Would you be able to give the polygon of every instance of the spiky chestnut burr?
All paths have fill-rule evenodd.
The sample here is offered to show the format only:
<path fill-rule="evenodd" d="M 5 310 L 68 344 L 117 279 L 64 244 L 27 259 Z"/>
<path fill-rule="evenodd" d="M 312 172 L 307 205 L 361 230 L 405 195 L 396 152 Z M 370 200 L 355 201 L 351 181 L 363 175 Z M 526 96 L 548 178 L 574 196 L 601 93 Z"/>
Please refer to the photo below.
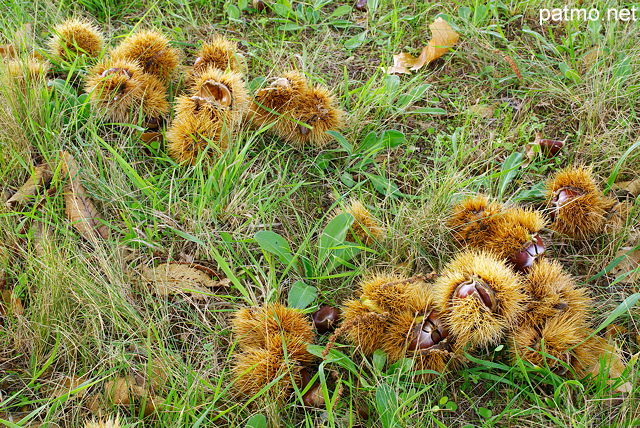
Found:
<path fill-rule="evenodd" d="M 334 214 L 336 216 L 345 212 L 350 214 L 355 218 L 351 227 L 351 231 L 356 238 L 367 245 L 371 245 L 376 240 L 382 240 L 386 234 L 386 229 L 377 218 L 373 216 L 365 206 L 359 200 L 353 200 L 343 209 L 337 209 Z"/>
<path fill-rule="evenodd" d="M 432 289 L 435 306 L 441 311 L 441 316 L 450 333 L 461 346 L 469 345 L 475 347 L 495 344 L 500 340 L 507 329 L 515 325 L 523 314 L 527 298 L 521 290 L 521 282 L 516 273 L 494 254 L 486 252 L 467 251 L 457 255 L 455 259 L 447 265 L 441 276 L 437 279 Z"/>
<path fill-rule="evenodd" d="M 574 370 L 579 369 L 585 364 L 589 365 L 593 360 L 592 356 L 586 355 L 581 351 L 576 352 L 581 345 L 587 338 L 591 331 L 582 317 L 569 313 L 564 313 L 544 319 L 540 325 L 533 325 L 526 322 L 514 329 L 509 340 L 511 353 L 513 360 L 520 358 L 534 365 L 542 367 L 546 366 L 558 374 L 564 375 L 567 371 L 566 367 L 561 362 L 565 363 Z"/>
<path fill-rule="evenodd" d="M 360 282 L 360 286 L 362 291 L 360 301 L 372 311 L 379 313 L 389 312 L 390 313 L 398 313 L 404 311 L 420 311 L 427 307 L 430 303 L 431 298 L 428 289 L 428 285 L 423 282 L 420 276 L 410 278 L 392 273 L 380 272 L 367 274 Z"/>
<path fill-rule="evenodd" d="M 2 77 L 2 85 L 6 87 L 19 87 L 22 91 L 28 87 L 41 85 L 45 83 L 46 75 L 49 70 L 49 64 L 34 58 L 30 58 L 25 62 L 18 59 L 11 59 L 5 62 L 6 67 L 4 73 L 1 73 Z"/>
<path fill-rule="evenodd" d="M 223 71 L 241 72 L 242 68 L 239 59 L 243 58 L 241 54 L 237 53 L 236 44 L 222 36 L 217 35 L 209 42 L 203 43 L 196 55 L 191 71 L 192 77 L 197 77 L 208 69 L 211 68 Z"/>
<path fill-rule="evenodd" d="M 261 307 L 249 307 L 241 309 L 235 313 L 232 323 L 234 333 L 238 339 L 240 348 L 257 347 L 266 347 L 269 339 L 273 337 L 284 337 L 287 344 L 291 341 L 312 342 L 314 337 L 313 327 L 308 319 L 298 310 L 286 307 L 278 303 L 271 303 Z"/>
<path fill-rule="evenodd" d="M 322 148 L 335 138 L 325 132 L 331 130 L 337 131 L 344 123 L 345 112 L 341 110 L 336 99 L 329 90 L 321 86 L 313 86 L 305 91 L 289 105 L 287 115 L 278 120 L 273 128 L 274 133 L 282 139 L 295 146 L 303 146 L 310 145 Z"/>
<path fill-rule="evenodd" d="M 291 71 L 285 73 L 280 77 L 274 79 L 270 85 L 257 91 L 254 97 L 254 101 L 251 107 L 251 120 L 256 127 L 262 127 L 284 119 L 291 109 L 296 107 L 298 100 L 307 90 L 307 80 L 305 75 L 296 71 Z"/>
<path fill-rule="evenodd" d="M 137 123 L 139 118 L 155 118 L 165 115 L 169 110 L 169 105 L 166 99 L 166 86 L 154 76 L 144 73 L 137 62 L 125 60 L 109 60 L 101 63 L 92 68 L 86 81 L 85 89 L 90 95 L 90 101 L 93 107 L 105 115 L 105 117 L 115 122 L 132 123 Z"/>
<path fill-rule="evenodd" d="M 572 314 L 572 318 L 581 319 L 586 325 L 590 304 L 590 300 L 586 289 L 577 287 L 572 277 L 563 270 L 560 262 L 543 259 L 534 265 L 524 278 L 523 285 L 529 297 L 529 301 L 525 315 L 527 324 L 534 326 L 540 325 L 548 318 L 567 313 Z"/>
<path fill-rule="evenodd" d="M 619 205 L 614 199 L 605 196 L 598 186 L 590 168 L 582 166 L 570 166 L 560 171 L 548 181 L 546 186 L 547 202 L 550 216 L 553 222 L 550 227 L 560 234 L 579 239 L 584 239 L 604 232 L 610 216 L 614 214 Z"/>
<path fill-rule="evenodd" d="M 202 116 L 208 120 L 223 122 L 224 126 L 233 129 L 238 127 L 247 113 L 250 102 L 249 95 L 241 74 L 233 72 L 225 72 L 215 69 L 207 69 L 196 78 L 191 86 L 191 95 L 179 97 L 176 108 L 177 116 L 182 116 L 186 114 L 194 116 Z"/>
<path fill-rule="evenodd" d="M 506 208 L 499 204 L 490 201 L 486 196 L 479 195 L 468 199 L 454 206 L 448 224 L 452 228 L 454 237 L 462 246 L 477 250 L 485 250 L 493 252 L 501 258 L 506 258 L 517 271 L 526 272 L 544 252 L 545 248 L 539 232 L 545 225 L 546 221 L 542 215 L 536 211 L 515 207 Z"/>
<path fill-rule="evenodd" d="M 180 164 L 195 164 L 201 153 L 208 149 L 208 160 L 214 160 L 220 157 L 227 149 L 229 145 L 229 141 L 232 134 L 231 130 L 225 127 L 223 121 L 213 121 L 201 115 L 195 116 L 188 114 L 183 114 L 176 117 L 170 126 L 166 134 L 167 140 L 167 150 L 170 157 Z"/>
<path fill-rule="evenodd" d="M 138 61 L 144 72 L 151 74 L 165 81 L 169 80 L 175 72 L 180 62 L 181 54 L 179 50 L 170 46 L 169 39 L 160 32 L 153 30 L 141 30 L 125 38 L 118 46 L 111 50 L 110 55 L 115 60 Z"/>
<path fill-rule="evenodd" d="M 56 25 L 53 29 L 53 34 L 48 43 L 49 51 L 55 59 L 72 62 L 77 55 L 85 55 L 90 58 L 97 58 L 100 54 L 103 48 L 104 38 L 97 27 L 87 20 L 79 19 L 69 19 L 60 24 Z"/>
<path fill-rule="evenodd" d="M 284 401 L 292 394 L 294 381 L 297 385 L 301 382 L 304 365 L 290 356 L 289 343 L 286 350 L 275 336 L 270 339 L 272 345 L 266 348 L 258 347 L 248 347 L 235 355 L 232 370 L 234 381 L 233 385 L 243 396 L 252 397 L 259 393 L 268 385 L 273 382 L 266 392 L 266 399 L 280 403 Z"/>
<path fill-rule="evenodd" d="M 495 227 L 494 225 L 500 217 L 504 208 L 502 204 L 490 200 L 487 196 L 479 194 L 466 198 L 452 207 L 450 216 L 447 222 L 447 226 L 451 229 L 454 239 L 462 246 L 467 246 L 475 248 L 481 248 L 485 243 L 490 233 Z"/>
<path fill-rule="evenodd" d="M 341 309 L 342 319 L 342 323 L 340 329 L 344 331 L 344 334 L 348 342 L 354 344 L 365 356 L 371 356 L 375 350 L 380 348 L 380 339 L 386 330 L 389 313 L 378 312 L 379 309 L 372 308 L 363 304 L 361 300 L 352 299 L 345 302 Z"/>

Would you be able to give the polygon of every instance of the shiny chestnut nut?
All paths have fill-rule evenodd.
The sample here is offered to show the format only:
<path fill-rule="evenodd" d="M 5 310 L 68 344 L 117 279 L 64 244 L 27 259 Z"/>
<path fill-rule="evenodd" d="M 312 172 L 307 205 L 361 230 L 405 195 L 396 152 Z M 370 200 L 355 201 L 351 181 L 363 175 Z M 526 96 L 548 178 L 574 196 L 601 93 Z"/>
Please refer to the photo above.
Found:
<path fill-rule="evenodd" d="M 431 313 L 418 325 L 413 329 L 412 339 L 408 345 L 408 349 L 413 351 L 418 350 L 427 350 L 439 346 L 448 336 L 448 332 L 441 321 L 437 311 L 431 311 Z"/>
<path fill-rule="evenodd" d="M 122 68 L 111 68 L 102 72 L 101 77 L 105 77 L 111 75 L 119 74 L 125 76 L 128 80 L 132 77 L 130 72 Z"/>
<path fill-rule="evenodd" d="M 252 2 L 254 9 L 255 9 L 260 12 L 264 10 L 266 7 L 265 2 L 262 0 L 253 0 Z"/>
<path fill-rule="evenodd" d="M 367 9 L 368 0 L 357 0 L 355 5 L 355 9 L 362 12 L 365 12 Z"/>
<path fill-rule="evenodd" d="M 510 257 L 509 261 L 513 266 L 516 271 L 523 272 L 527 272 L 533 265 L 536 259 L 542 255 L 545 251 L 545 246 L 539 234 L 534 234 L 532 237 L 530 242 L 526 243 L 521 250 Z"/>
<path fill-rule="evenodd" d="M 329 305 L 325 305 L 313 314 L 313 322 L 316 329 L 318 333 L 323 334 L 334 330 L 340 315 L 338 308 Z"/>
<path fill-rule="evenodd" d="M 478 278 L 474 278 L 461 283 L 457 286 L 454 292 L 454 295 L 459 298 L 475 298 L 489 311 L 493 313 L 497 311 L 498 302 L 494 290 L 482 280 Z"/>
<path fill-rule="evenodd" d="M 304 405 L 307 407 L 316 408 L 325 408 L 325 402 L 321 386 L 319 382 L 318 382 L 311 386 L 311 387 L 302 397 Z"/>
<path fill-rule="evenodd" d="M 540 149 L 542 154 L 548 157 L 552 157 L 556 155 L 563 148 L 564 142 L 562 141 L 546 139 L 541 139 L 539 142 Z"/>
<path fill-rule="evenodd" d="M 550 216 L 554 222 L 558 211 L 564 206 L 570 203 L 575 199 L 585 194 L 584 191 L 576 187 L 571 186 L 567 186 L 561 188 L 556 191 L 553 196 L 551 202 L 551 209 Z"/>

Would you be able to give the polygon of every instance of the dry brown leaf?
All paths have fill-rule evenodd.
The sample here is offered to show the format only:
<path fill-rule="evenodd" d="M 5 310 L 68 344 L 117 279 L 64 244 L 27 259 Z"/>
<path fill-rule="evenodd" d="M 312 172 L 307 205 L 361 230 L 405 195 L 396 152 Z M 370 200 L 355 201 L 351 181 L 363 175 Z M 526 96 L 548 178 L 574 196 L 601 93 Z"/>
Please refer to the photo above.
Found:
<path fill-rule="evenodd" d="M 128 406 L 132 404 L 140 404 L 144 403 L 144 415 L 145 417 L 156 411 L 163 401 L 163 399 L 152 394 L 145 388 L 143 379 L 137 379 L 132 376 L 121 377 L 113 381 L 110 381 L 105 384 L 105 398 L 116 405 Z"/>
<path fill-rule="evenodd" d="M 144 142 L 148 144 L 152 142 L 157 142 L 161 143 L 163 140 L 162 133 L 158 132 L 145 132 L 140 134 L 140 139 Z"/>
<path fill-rule="evenodd" d="M 108 228 L 102 222 L 102 220 L 93 202 L 87 195 L 85 190 L 80 180 L 79 169 L 77 164 L 72 155 L 65 151 L 60 152 L 63 160 L 62 165 L 63 172 L 68 175 L 69 181 L 64 189 L 65 213 L 75 229 L 86 239 L 90 240 L 96 237 L 100 237 L 107 240 L 109 236 Z"/>
<path fill-rule="evenodd" d="M 75 376 L 68 376 L 64 375 L 57 379 L 55 384 L 45 389 L 43 392 L 51 398 L 59 398 L 66 394 L 70 394 L 70 399 L 83 397 L 88 392 L 86 388 L 80 390 L 73 394 L 69 393 L 72 391 L 80 387 L 81 384 L 86 380 L 81 377 Z"/>
<path fill-rule="evenodd" d="M 23 419 L 31 415 L 31 412 L 0 412 L 0 419 L 15 423 L 19 422 Z M 21 427 L 34 428 L 42 426 L 41 422 L 31 420 L 24 424 L 20 424 Z"/>
<path fill-rule="evenodd" d="M 13 45 L 9 44 L 2 44 L 4 45 L 0 45 L 0 57 L 11 58 L 15 57 L 16 55 L 16 51 Z"/>
<path fill-rule="evenodd" d="M 187 265 L 167 263 L 163 263 L 152 269 L 143 268 L 142 278 L 153 286 L 152 290 L 156 295 L 165 296 L 177 294 L 188 294 L 197 299 L 206 299 L 211 293 L 211 288 L 227 285 L 228 283 L 211 279 L 206 273 L 199 269 Z"/>
<path fill-rule="evenodd" d="M 14 195 L 6 201 L 6 205 L 13 210 L 21 207 L 31 200 L 33 200 L 37 192 L 38 188 L 44 185 L 50 181 L 53 175 L 48 165 L 46 164 L 42 164 L 35 167 L 33 173 Z"/>
<path fill-rule="evenodd" d="M 478 104 L 470 107 L 468 110 L 471 114 L 484 118 L 489 118 L 493 117 L 495 111 L 495 107 L 490 105 L 484 104 Z"/>
<path fill-rule="evenodd" d="M 24 308 L 22 302 L 20 298 L 16 296 L 13 290 L 2 290 L 0 293 L 0 316 L 5 316 L 9 314 L 20 316 L 24 314 Z"/>
<path fill-rule="evenodd" d="M 640 265 L 640 250 L 631 251 L 635 247 L 622 247 L 616 254 L 614 258 L 625 256 L 620 263 L 611 270 L 611 273 L 615 275 L 619 278 L 623 275 L 628 274 L 619 281 L 624 284 L 631 284 L 640 280 L 640 271 L 637 270 Z"/>
<path fill-rule="evenodd" d="M 600 354 L 598 359 L 599 361 L 590 368 L 590 373 L 595 376 L 599 376 L 600 366 L 600 361 L 604 360 L 606 368 L 607 366 L 609 370 L 608 376 L 610 385 L 614 383 L 622 375 L 626 367 L 619 350 L 614 346 L 610 344 L 602 337 L 596 336 L 592 338 L 596 344 L 596 348 Z M 634 388 L 630 382 L 624 382 L 624 383 L 616 387 L 615 392 L 628 393 Z"/>
<path fill-rule="evenodd" d="M 432 37 L 427 44 L 422 50 L 420 56 L 416 58 L 407 53 L 401 53 L 393 57 L 394 61 L 394 65 L 388 69 L 387 74 L 401 73 L 404 74 L 410 74 L 409 69 L 413 71 L 418 70 L 427 64 L 441 57 L 459 41 L 459 34 L 453 30 L 447 21 L 438 16 L 429 27 L 431 32 Z"/>
<path fill-rule="evenodd" d="M 611 324 L 606 327 L 605 336 L 608 341 L 628 332 L 627 328 L 621 325 L 615 324 Z"/>
<path fill-rule="evenodd" d="M 615 183 L 612 187 L 613 190 L 620 190 L 625 192 L 629 194 L 634 197 L 640 196 L 640 178 L 634 180 L 622 182 Z"/>

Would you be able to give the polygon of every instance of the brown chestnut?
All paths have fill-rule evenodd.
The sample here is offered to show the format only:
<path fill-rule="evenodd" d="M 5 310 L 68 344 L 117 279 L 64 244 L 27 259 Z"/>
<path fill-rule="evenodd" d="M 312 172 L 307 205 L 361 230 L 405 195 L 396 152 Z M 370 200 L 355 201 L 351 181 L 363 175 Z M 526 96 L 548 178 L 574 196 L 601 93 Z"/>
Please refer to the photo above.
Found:
<path fill-rule="evenodd" d="M 534 234 L 530 242 L 526 243 L 522 250 L 521 250 L 510 257 L 509 261 L 513 266 L 516 271 L 523 272 L 527 272 L 533 265 L 536 259 L 542 255 L 545 251 L 545 246 L 539 234 Z"/>
<path fill-rule="evenodd" d="M 475 298 L 491 312 L 495 312 L 497 309 L 497 299 L 494 290 L 487 284 L 479 278 L 473 278 L 459 284 L 454 292 L 455 296 L 459 298 L 466 298 L 470 296 Z"/>
<path fill-rule="evenodd" d="M 357 0 L 355 5 L 355 9 L 359 11 L 364 12 L 367 10 L 367 6 L 368 0 Z"/>
<path fill-rule="evenodd" d="M 325 407 L 325 403 L 323 394 L 321 386 L 319 382 L 316 382 L 302 397 L 304 405 L 307 407 L 317 408 L 321 408 Z"/>
<path fill-rule="evenodd" d="M 421 323 L 414 328 L 412 338 L 408 346 L 408 350 L 428 350 L 439 344 L 448 337 L 448 332 L 442 323 L 439 317 L 439 313 L 435 311 L 432 311 L 427 317 L 423 319 Z"/>
<path fill-rule="evenodd" d="M 556 155 L 562 148 L 565 143 L 562 141 L 546 139 L 541 139 L 539 142 L 540 149 L 542 154 L 548 157 L 552 157 Z"/>
<path fill-rule="evenodd" d="M 331 331 L 335 329 L 335 325 L 337 322 L 340 315 L 338 308 L 329 305 L 325 305 L 313 314 L 313 322 L 316 329 L 318 333 L 323 334 Z"/>

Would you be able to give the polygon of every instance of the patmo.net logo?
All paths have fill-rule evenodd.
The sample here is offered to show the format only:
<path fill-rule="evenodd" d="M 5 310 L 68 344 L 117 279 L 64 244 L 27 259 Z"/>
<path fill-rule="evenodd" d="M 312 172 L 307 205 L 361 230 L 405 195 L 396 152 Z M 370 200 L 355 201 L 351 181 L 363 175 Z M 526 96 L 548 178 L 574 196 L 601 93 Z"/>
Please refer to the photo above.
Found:
<path fill-rule="evenodd" d="M 637 21 L 637 14 L 638 8 L 635 6 L 628 8 L 610 8 L 602 12 L 596 8 L 586 9 L 588 8 L 570 8 L 566 6 L 563 8 L 554 8 L 550 9 L 544 8 L 539 10 L 539 21 L 541 26 L 546 22 L 581 21 L 596 21 L 600 20 L 629 22 L 630 21 Z"/>

